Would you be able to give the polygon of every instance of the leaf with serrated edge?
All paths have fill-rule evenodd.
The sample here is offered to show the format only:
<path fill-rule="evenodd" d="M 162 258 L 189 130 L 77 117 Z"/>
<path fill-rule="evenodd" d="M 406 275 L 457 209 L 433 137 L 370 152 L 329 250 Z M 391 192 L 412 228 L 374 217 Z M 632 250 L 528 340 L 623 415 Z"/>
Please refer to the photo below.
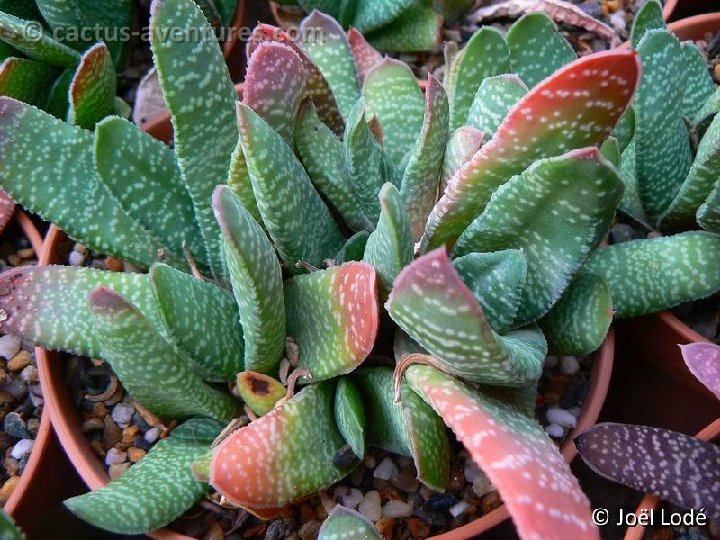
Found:
<path fill-rule="evenodd" d="M 510 72 L 510 60 L 508 47 L 504 36 L 495 28 L 487 26 L 482 28 L 474 34 L 465 46 L 455 57 L 447 69 L 445 83 L 450 104 L 451 130 L 464 125 L 477 90 L 481 83 L 486 77 Z"/>
<path fill-rule="evenodd" d="M 466 123 L 491 137 L 515 104 L 528 92 L 528 88 L 520 78 L 512 74 L 507 74 L 485 78 L 481 83 L 473 100 Z"/>
<path fill-rule="evenodd" d="M 295 339 L 299 346 L 300 366 L 310 371 L 313 383 L 350 372 L 360 365 L 371 352 L 378 329 L 379 321 L 376 275 L 374 268 L 365 262 L 349 262 L 342 265 L 304 275 L 297 276 L 285 282 L 285 306 L 287 334 Z"/>
<path fill-rule="evenodd" d="M 180 440 L 198 443 L 212 443 L 227 425 L 221 421 L 209 418 L 192 418 L 185 421 L 173 429 L 170 434 L 173 440 Z"/>
<path fill-rule="evenodd" d="M 287 141 L 291 141 L 297 112 L 304 94 L 304 87 L 306 75 L 301 58 L 290 48 L 278 42 L 266 42 L 260 44 L 249 59 L 243 92 L 243 101 L 257 113 Z"/>
<path fill-rule="evenodd" d="M 576 438 L 575 443 L 581 457 L 590 468 L 601 476 L 643 492 L 648 492 L 684 508 L 703 509 L 706 515 L 715 519 L 720 518 L 720 493 L 717 488 L 720 483 L 720 447 L 685 434 L 654 427 L 630 425 L 615 423 L 601 423 L 583 432 Z"/>
<path fill-rule="evenodd" d="M 385 26 L 366 34 L 369 42 L 375 47 L 382 50 L 404 52 L 426 51 L 436 48 L 439 43 L 441 34 L 441 18 L 431 7 L 419 2 L 406 10 L 395 19 Z"/>
<path fill-rule="evenodd" d="M 512 323 L 516 316 L 519 308 L 527 275 L 527 260 L 521 249 L 509 249 L 490 253 L 470 253 L 453 261 L 455 268 L 481 305 L 490 325 L 496 332 L 503 334 L 512 328 Z"/>
<path fill-rule="evenodd" d="M 64 504 L 75 514 L 94 526 L 123 535 L 143 534 L 168 524 L 188 510 L 207 491 L 207 485 L 195 479 L 190 467 L 194 461 L 208 451 L 210 445 L 175 440 L 171 437 L 160 441 L 145 457 L 117 479 L 97 490 L 66 500 Z"/>
<path fill-rule="evenodd" d="M 552 20 L 544 13 L 530 13 L 522 17 L 509 28 L 507 35 L 507 40 L 510 53 L 511 71 L 518 74 L 523 81 L 531 88 L 563 66 L 575 60 L 577 56 L 570 44 L 557 29 Z"/>
<path fill-rule="evenodd" d="M 609 134 L 632 97 L 639 74 L 639 63 L 636 53 L 631 51 L 613 50 L 588 55 L 559 70 L 536 86 L 511 110 L 490 141 L 462 166 L 450 180 L 444 194 L 431 213 L 423 240 L 423 249 L 432 248 L 454 240 L 484 208 L 494 190 L 514 175 L 518 174 L 538 159 L 558 154 L 572 147 L 578 148 L 601 143 Z M 571 125 L 584 126 L 578 130 L 571 129 Z"/>
<path fill-rule="evenodd" d="M 348 240 L 335 257 L 335 263 L 338 265 L 351 261 L 359 261 L 363 260 L 365 248 L 370 234 L 366 231 L 360 231 L 348 239 Z"/>
<path fill-rule="evenodd" d="M 609 284 L 617 317 L 626 318 L 671 308 L 681 303 L 703 298 L 720 290 L 720 236 L 702 231 L 694 231 L 667 237 L 636 240 L 613 245 L 597 250 L 586 263 L 585 269 L 604 277 Z"/>
<path fill-rule="evenodd" d="M 117 82 L 115 70 L 110 53 L 104 43 L 99 42 L 84 53 L 69 89 L 69 103 L 68 122 L 86 129 L 92 129 L 99 120 L 113 113 Z"/>
<path fill-rule="evenodd" d="M 611 293 L 608 283 L 603 277 L 582 271 L 569 286 L 555 306 L 539 323 L 547 338 L 550 354 L 557 355 L 585 356 L 599 348 L 606 336 L 614 315 Z"/>
<path fill-rule="evenodd" d="M 358 84 L 362 85 L 367 74 L 371 69 L 381 62 L 383 58 L 382 54 L 373 48 L 359 31 L 354 28 L 350 28 L 347 33 L 350 50 L 354 60 L 358 79 Z"/>
<path fill-rule="evenodd" d="M 252 371 L 244 371 L 237 374 L 235 390 L 251 410 L 259 416 L 265 415 L 274 408 L 278 401 L 286 396 L 286 388 L 278 381 L 270 376 Z"/>
<path fill-rule="evenodd" d="M 463 126 L 454 131 L 450 136 L 446 146 L 444 157 L 442 175 L 440 189 L 440 193 L 444 192 L 448 179 L 453 176 L 462 165 L 473 155 L 480 149 L 483 143 L 484 133 L 471 126 Z"/>
<path fill-rule="evenodd" d="M 681 46 L 687 68 L 688 77 L 686 86 L 684 90 L 682 104 L 682 111 L 685 116 L 692 119 L 698 112 L 707 99 L 712 95 L 715 90 L 715 85 L 708 69 L 707 60 L 696 44 L 692 42 L 683 42 Z"/>
<path fill-rule="evenodd" d="M 648 30 L 664 30 L 666 27 L 662 13 L 662 6 L 658 0 L 650 0 L 642 5 L 635 15 L 631 32 L 631 44 L 633 48 L 637 48 L 642 38 Z"/>
<path fill-rule="evenodd" d="M 188 248 L 196 260 L 202 264 L 207 264 L 207 256 L 195 218 L 193 205 L 177 165 L 174 152 L 164 144 L 147 134 L 130 122 L 118 117 L 110 117 L 97 124 L 95 132 L 94 159 L 97 174 L 126 212 L 169 246 L 179 258 L 183 256 L 183 242 L 187 243 Z"/>
<path fill-rule="evenodd" d="M 697 342 L 685 345 L 679 345 L 684 360 L 692 374 L 716 396 L 720 401 L 720 346 L 710 343 Z"/>
<path fill-rule="evenodd" d="M 490 327 L 479 303 L 453 266 L 443 248 L 439 248 L 413 261 L 403 270 L 395 280 L 389 299 L 385 306 L 393 320 L 416 341 L 438 358 L 446 371 L 470 381 L 513 386 L 518 386 L 537 380 L 542 370 L 546 348 L 542 334 L 533 330 L 514 332 L 502 337 L 497 336 Z"/>
<path fill-rule="evenodd" d="M 221 257 L 220 233 L 211 208 L 211 198 L 214 187 L 226 181 L 232 153 L 239 137 L 235 111 L 237 95 L 213 31 L 198 6 L 191 0 L 154 0 L 151 11 L 150 32 L 153 55 L 164 97 L 172 115 L 178 163 L 188 190 L 193 200 L 196 216 L 205 244 L 211 269 L 217 277 L 225 275 Z M 160 39 L 179 30 L 183 30 L 194 39 Z"/>
<path fill-rule="evenodd" d="M 74 68 L 80 61 L 80 53 L 55 40 L 44 30 L 36 26 L 35 22 L 21 19 L 11 14 L 0 12 L 0 39 L 19 50 L 30 58 L 58 68 Z"/>
<path fill-rule="evenodd" d="M 698 224 L 705 230 L 720 233 L 720 183 L 716 183 L 716 184 L 704 203 L 697 210 L 696 216 Z"/>
<path fill-rule="evenodd" d="M 101 344 L 101 357 L 109 363 L 127 391 L 146 408 L 163 418 L 174 419 L 195 416 L 204 416 L 227 421 L 233 418 L 238 411 L 237 403 L 229 396 L 204 383 L 192 370 L 188 359 L 179 355 L 175 350 L 154 328 L 152 324 L 137 308 L 116 292 L 101 285 L 92 291 L 89 298 L 90 309 Z"/>
<path fill-rule="evenodd" d="M 633 139 L 621 154 L 618 172 L 625 186 L 625 192 L 618 208 L 635 219 L 643 223 L 647 222 L 642 204 L 638 192 L 636 173 L 635 150 L 635 140 Z"/>
<path fill-rule="evenodd" d="M 45 104 L 48 96 L 48 89 L 52 84 L 58 74 L 57 70 L 41 62 L 20 58 L 11 57 L 5 60 L 0 67 L 0 95 L 11 97 L 29 104 L 41 107 Z"/>
<path fill-rule="evenodd" d="M 450 449 L 445 427 L 435 412 L 412 390 L 405 384 L 401 385 L 401 403 L 396 403 L 393 399 L 393 370 L 387 367 L 362 368 L 353 377 L 362 392 L 366 408 L 367 420 L 367 440 L 369 445 L 377 446 L 391 452 L 412 457 L 415 463 L 419 480 L 433 490 L 444 491 L 448 481 L 450 462 Z"/>
<path fill-rule="evenodd" d="M 447 97 L 441 84 L 434 76 L 429 75 L 425 96 L 425 111 L 422 129 L 408 160 L 401 182 L 401 193 L 410 218 L 413 240 L 417 241 L 421 238 L 427 218 L 437 198 L 440 175 L 448 134 L 449 109 Z"/>
<path fill-rule="evenodd" d="M 74 0 L 74 4 L 78 7 L 83 16 L 85 26 L 89 28 L 99 28 L 103 31 L 102 36 L 112 55 L 115 65 L 123 66 L 129 53 L 130 40 L 125 35 L 125 30 L 131 27 L 134 21 L 135 3 L 131 0 L 104 0 L 100 2 L 93 0 Z"/>
<path fill-rule="evenodd" d="M 362 514 L 352 509 L 337 505 L 330 513 L 327 518 L 323 523 L 318 533 L 318 540 L 342 540 L 346 539 L 361 540 L 382 540 L 382 538 L 370 520 Z"/>
<path fill-rule="evenodd" d="M 96 177 L 93 160 L 93 135 L 84 130 L 59 121 L 48 114 L 7 97 L 0 97 L 0 186 L 27 209 L 58 225 L 71 236 L 92 249 L 127 260 L 141 266 L 150 266 L 158 257 L 158 253 L 163 247 L 138 223 L 125 213 L 106 186 Z M 42 152 L 37 150 L 37 140 L 43 140 Z M 92 206 L 92 213 L 86 210 Z"/>
<path fill-rule="evenodd" d="M 345 32 L 335 20 L 317 11 L 313 11 L 311 15 L 305 18 L 300 27 L 300 34 L 303 38 L 301 46 L 320 70 L 330 86 L 334 95 L 343 118 L 347 119 L 350 110 L 360 96 L 357 80 L 357 73 Z"/>
<path fill-rule="evenodd" d="M 409 217 L 400 194 L 392 184 L 386 183 L 381 190 L 379 196 L 381 208 L 381 214 L 376 229 L 370 234 L 365 247 L 363 259 L 375 268 L 386 291 L 390 290 L 394 279 L 404 266 L 411 262 L 413 255 L 413 241 L 411 233 Z"/>
<path fill-rule="evenodd" d="M 520 175 L 503 184 L 492 196 L 484 211 L 459 238 L 454 251 L 457 256 L 473 252 L 487 252 L 511 248 L 522 249 L 528 263 L 528 273 L 515 325 L 524 325 L 545 315 L 558 299 L 589 255 L 599 244 L 610 228 L 623 193 L 624 187 L 613 166 L 602 157 L 597 149 L 592 147 L 573 151 L 558 157 L 539 160 Z M 508 220 L 508 215 L 514 215 L 513 220 Z"/>
<path fill-rule="evenodd" d="M 349 468 L 339 468 L 333 463 L 333 459 L 346 443 L 335 425 L 333 399 L 335 385 L 330 380 L 304 388 L 281 406 L 277 407 L 266 415 L 233 433 L 215 448 L 211 466 L 211 485 L 231 502 L 240 506 L 253 509 L 274 509 L 303 498 L 340 480 L 349 472 Z"/>
<path fill-rule="evenodd" d="M 282 273 L 272 246 L 263 231 L 229 187 L 218 186 L 213 195 L 213 207 L 223 235 L 223 252 L 235 298 L 238 304 L 240 321 L 243 329 L 245 345 L 245 369 L 263 372 L 270 372 L 281 359 L 285 344 L 285 319 L 284 315 Z"/>
<path fill-rule="evenodd" d="M 365 454 L 365 414 L 363 406 L 363 398 L 355 383 L 349 377 L 342 377 L 338 382 L 335 397 L 334 407 L 335 419 L 338 428 L 345 440 L 359 459 L 363 458 Z"/>

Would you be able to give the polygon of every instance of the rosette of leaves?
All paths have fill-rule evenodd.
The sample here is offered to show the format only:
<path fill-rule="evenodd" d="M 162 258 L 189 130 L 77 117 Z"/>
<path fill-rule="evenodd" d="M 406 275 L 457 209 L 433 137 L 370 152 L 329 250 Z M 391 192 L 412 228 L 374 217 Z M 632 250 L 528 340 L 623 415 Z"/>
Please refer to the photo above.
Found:
<path fill-rule="evenodd" d="M 424 94 L 407 65 L 384 58 L 356 31 L 345 32 L 336 21 L 315 11 L 303 24 L 323 31 L 326 39 L 295 42 L 278 29 L 261 25 L 252 36 L 243 102 L 239 104 L 217 43 L 202 32 L 197 41 L 156 40 L 152 43 L 159 79 L 175 125 L 172 150 L 120 118 L 107 118 L 89 132 L 8 97 L 0 99 L 0 182 L 22 204 L 46 216 L 87 246 L 149 269 L 147 273 L 113 273 L 62 267 L 16 269 L 0 277 L 3 329 L 42 346 L 106 359 L 133 398 L 163 419 L 187 419 L 125 475 L 100 490 L 66 501 L 70 508 L 89 522 L 122 534 L 143 533 L 166 524 L 191 506 L 211 486 L 228 500 L 264 518 L 342 479 L 359 463 L 369 445 L 412 457 L 422 483 L 439 491 L 447 484 L 450 450 L 446 427 L 450 427 L 500 492 L 523 538 L 598 538 L 587 501 L 558 450 L 533 417 L 535 390 L 548 345 L 537 323 L 565 299 L 583 278 L 584 263 L 607 233 L 624 189 L 615 167 L 599 150 L 631 100 L 640 71 L 635 52 L 609 51 L 537 71 L 552 55 L 525 62 L 527 73 L 491 81 L 522 88 L 523 92 L 489 92 L 483 75 L 474 89 L 488 99 L 472 108 L 490 141 L 478 148 L 478 126 L 450 136 L 451 103 L 470 88 L 464 62 L 452 91 L 431 77 Z M 152 14 L 153 37 L 171 29 L 210 27 L 192 0 L 154 0 Z M 426 249 L 446 197 L 467 194 L 457 235 Z M 239 415 L 241 403 L 214 383 L 232 381 L 257 420 L 215 439 L 225 422 Z M 396 368 L 390 358 L 367 359 L 373 353 L 394 350 Z M 553 118 L 534 123 L 532 117 L 548 110 Z M 422 254 L 415 254 L 415 243 L 425 236 Z M 444 197 L 435 203 L 448 170 Z M 357 515 L 333 516 L 357 523 Z M 450 252 L 440 245 L 451 238 Z"/>

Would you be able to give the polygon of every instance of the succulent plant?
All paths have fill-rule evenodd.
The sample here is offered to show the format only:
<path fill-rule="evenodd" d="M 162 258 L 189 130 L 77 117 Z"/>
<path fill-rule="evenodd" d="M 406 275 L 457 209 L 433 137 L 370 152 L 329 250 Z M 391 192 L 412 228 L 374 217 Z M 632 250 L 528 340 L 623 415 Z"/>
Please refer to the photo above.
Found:
<path fill-rule="evenodd" d="M 453 58 L 444 85 L 431 76 L 424 93 L 406 64 L 381 57 L 357 30 L 346 33 L 334 19 L 315 11 L 303 24 L 325 38 L 295 42 L 278 29 L 261 24 L 248 43 L 249 66 L 240 105 L 215 40 L 167 41 L 156 38 L 168 29 L 209 27 L 200 9 L 190 0 L 155 0 L 152 7 L 153 54 L 176 131 L 172 150 L 119 117 L 104 119 L 92 133 L 10 98 L 0 98 L 0 184 L 22 204 L 38 212 L 89 247 L 149 269 L 147 273 L 115 273 L 71 267 L 21 268 L 0 275 L 2 328 L 41 346 L 105 359 L 137 401 L 163 418 L 185 420 L 123 476 L 101 489 L 65 502 L 88 522 L 122 534 L 142 533 L 166 524 L 191 506 L 211 486 L 230 502 L 265 517 L 344 478 L 372 445 L 413 458 L 421 483 L 442 491 L 448 480 L 450 445 L 445 426 L 450 427 L 499 491 L 523 538 L 548 537 L 598 538 L 587 501 L 554 443 L 533 418 L 536 387 L 549 343 L 591 351 L 604 339 L 616 301 L 636 308 L 635 298 L 647 299 L 646 308 L 719 290 L 720 237 L 700 232 L 637 244 L 649 254 L 626 269 L 618 264 L 627 253 L 609 248 L 596 250 L 611 225 L 625 188 L 614 166 L 600 151 L 632 98 L 641 70 L 636 52 L 611 51 L 574 59 L 549 19 L 534 14 L 517 22 L 506 38 L 484 28 Z M 706 272 L 660 273 L 660 281 L 682 280 L 671 296 L 652 296 L 656 283 L 613 289 L 595 270 L 636 280 L 679 242 L 689 265 L 702 261 Z M 227 423 L 240 415 L 241 402 L 212 383 L 233 381 L 253 420 Z M 548 38 L 534 60 L 517 51 L 528 49 L 538 34 Z M 357 519 L 338 510 L 332 521 Z"/>

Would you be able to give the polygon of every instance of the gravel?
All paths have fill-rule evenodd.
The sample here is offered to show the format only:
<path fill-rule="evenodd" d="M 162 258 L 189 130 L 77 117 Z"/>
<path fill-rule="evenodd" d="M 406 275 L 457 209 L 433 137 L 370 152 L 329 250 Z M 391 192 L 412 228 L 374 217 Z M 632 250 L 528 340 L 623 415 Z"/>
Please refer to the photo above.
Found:
<path fill-rule="evenodd" d="M 571 428 L 575 427 L 576 423 L 576 419 L 574 415 L 569 411 L 563 409 L 557 408 L 551 408 L 547 410 L 546 416 L 547 420 L 552 424 L 556 424 L 564 428 Z"/>

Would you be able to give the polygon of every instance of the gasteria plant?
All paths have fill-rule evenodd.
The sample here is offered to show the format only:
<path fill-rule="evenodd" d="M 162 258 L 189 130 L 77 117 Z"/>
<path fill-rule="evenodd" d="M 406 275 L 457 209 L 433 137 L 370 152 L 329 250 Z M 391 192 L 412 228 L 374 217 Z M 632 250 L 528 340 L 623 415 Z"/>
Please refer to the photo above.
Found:
<path fill-rule="evenodd" d="M 450 427 L 500 492 L 523 538 L 597 538 L 587 501 L 558 450 L 533 418 L 535 388 L 548 347 L 536 321 L 542 319 L 548 335 L 584 340 L 587 327 L 601 341 L 612 314 L 604 279 L 581 269 L 609 229 L 624 187 L 613 165 L 598 151 L 630 102 L 639 76 L 637 53 L 613 50 L 573 61 L 549 19 L 532 15 L 517 23 L 507 37 L 484 28 L 455 59 L 445 86 L 431 76 L 424 95 L 406 64 L 381 57 L 356 30 L 346 34 L 334 19 L 315 11 L 304 22 L 306 40 L 296 43 L 276 27 L 259 26 L 251 38 L 243 102 L 239 104 L 216 43 L 211 40 L 170 41 L 157 38 L 171 28 L 198 28 L 208 23 L 192 0 L 154 0 L 151 21 L 156 66 L 175 129 L 174 151 L 120 118 L 107 118 L 91 133 L 10 98 L 0 99 L 0 179 L 5 190 L 88 246 L 148 268 L 148 273 L 120 274 L 68 267 L 19 268 L 0 276 L 3 329 L 43 346 L 106 359 L 135 400 L 165 419 L 188 419 L 119 479 L 97 491 L 66 501 L 68 507 L 93 524 L 123 534 L 143 533 L 166 524 L 190 507 L 211 485 L 229 501 L 265 517 L 344 478 L 372 445 L 412 457 L 423 484 L 442 491 L 448 480 L 450 446 L 444 425 Z M 707 273 L 659 277 L 680 280 L 688 297 L 720 289 L 720 238 L 709 234 L 689 237 L 701 245 Z M 217 437 L 225 423 L 239 415 L 240 401 L 208 383 L 234 380 L 237 393 L 260 418 Z M 540 28 L 551 44 L 532 60 L 514 51 L 518 43 L 535 40 Z M 448 133 L 469 93 L 473 124 Z M 393 345 L 396 369 L 366 359 Z M 358 516 L 336 514 L 326 530 Z M 639 261 L 623 275 L 646 271 Z M 502 76 L 511 66 L 520 76 Z M 651 263 L 658 245 L 649 243 Z M 492 136 L 484 145 L 479 129 Z M 436 205 L 440 183 L 447 184 Z M 484 50 L 484 64 L 473 61 Z M 611 267 L 617 258 L 595 266 Z"/>

